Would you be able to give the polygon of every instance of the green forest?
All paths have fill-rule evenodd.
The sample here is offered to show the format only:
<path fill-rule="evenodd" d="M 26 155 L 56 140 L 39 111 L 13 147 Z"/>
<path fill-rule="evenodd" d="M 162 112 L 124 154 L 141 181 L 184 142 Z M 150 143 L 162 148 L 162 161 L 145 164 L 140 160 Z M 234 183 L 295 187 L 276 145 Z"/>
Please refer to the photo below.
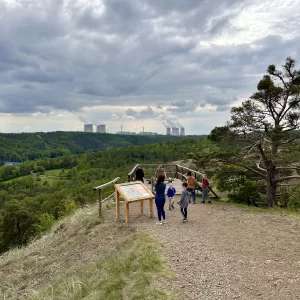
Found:
<path fill-rule="evenodd" d="M 55 221 L 75 211 L 77 208 L 96 201 L 97 195 L 93 188 L 120 176 L 122 181 L 127 181 L 127 174 L 136 163 L 163 163 L 186 158 L 189 153 L 199 152 L 213 143 L 205 139 L 186 139 L 145 145 L 113 148 L 77 155 L 66 155 L 53 158 L 39 159 L 28 161 L 16 166 L 0 166 L 0 253 L 14 247 L 19 247 L 28 243 L 32 238 L 40 235 L 52 226 Z M 54 177 L 48 177 L 36 176 L 41 174 L 58 175 Z M 113 187 L 104 190 L 109 194 Z"/>
<path fill-rule="evenodd" d="M 98 133 L 76 132 L 60 132 L 54 132 L 20 133 L 16 134 L 14 133 L 8 134 L 0 133 L 0 162 L 7 161 L 22 162 L 27 160 L 31 160 L 39 158 L 52 158 L 65 155 L 74 154 L 78 154 L 105 149 L 112 147 L 120 147 L 134 145 L 139 145 L 174 140 L 179 140 L 183 138 L 179 136 L 163 135 L 150 136 L 142 135 L 123 135 Z"/>

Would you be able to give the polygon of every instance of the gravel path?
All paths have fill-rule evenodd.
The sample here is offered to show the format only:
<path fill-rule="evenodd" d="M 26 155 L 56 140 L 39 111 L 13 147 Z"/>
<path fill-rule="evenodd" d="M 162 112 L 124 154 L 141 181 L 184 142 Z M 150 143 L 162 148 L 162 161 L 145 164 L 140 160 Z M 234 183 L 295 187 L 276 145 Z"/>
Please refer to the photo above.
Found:
<path fill-rule="evenodd" d="M 179 295 L 179 299 L 243 299 L 247 300 L 256 299 L 289 300 L 300 299 L 300 216 L 286 215 L 275 213 L 247 211 L 233 206 L 226 205 L 202 204 L 198 203 L 189 205 L 189 222 L 182 224 L 178 206 L 172 211 L 167 210 L 167 224 L 161 225 L 155 225 L 156 221 L 138 213 L 139 206 L 133 203 L 130 208 L 130 225 L 145 230 L 153 237 L 162 243 L 162 251 L 172 271 L 176 274 L 176 278 L 172 279 L 169 284 L 169 289 Z"/>

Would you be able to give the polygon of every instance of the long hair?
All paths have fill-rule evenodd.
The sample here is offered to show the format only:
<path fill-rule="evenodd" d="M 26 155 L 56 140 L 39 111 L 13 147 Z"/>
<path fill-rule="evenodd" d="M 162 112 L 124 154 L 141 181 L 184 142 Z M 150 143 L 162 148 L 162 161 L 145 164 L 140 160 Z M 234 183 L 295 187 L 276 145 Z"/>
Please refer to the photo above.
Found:
<path fill-rule="evenodd" d="M 161 184 L 159 183 L 164 183 L 165 179 L 165 176 L 163 175 L 159 175 L 157 180 L 156 185 Z"/>

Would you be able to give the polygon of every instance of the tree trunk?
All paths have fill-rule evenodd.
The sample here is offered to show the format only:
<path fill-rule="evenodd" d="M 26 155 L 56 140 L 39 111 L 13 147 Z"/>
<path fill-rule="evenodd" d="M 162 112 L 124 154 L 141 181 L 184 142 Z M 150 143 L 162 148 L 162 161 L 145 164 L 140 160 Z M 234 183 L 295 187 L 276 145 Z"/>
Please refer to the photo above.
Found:
<path fill-rule="evenodd" d="M 268 169 L 267 188 L 267 205 L 268 207 L 272 207 L 277 206 L 276 191 L 276 170 L 273 166 Z"/>

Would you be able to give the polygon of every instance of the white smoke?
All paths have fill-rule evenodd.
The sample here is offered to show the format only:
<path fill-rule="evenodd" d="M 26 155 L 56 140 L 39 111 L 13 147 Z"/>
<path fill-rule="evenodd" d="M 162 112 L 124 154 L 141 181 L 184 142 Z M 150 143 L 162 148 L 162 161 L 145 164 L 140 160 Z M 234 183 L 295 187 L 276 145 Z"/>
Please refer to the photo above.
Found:
<path fill-rule="evenodd" d="M 88 124 L 88 122 L 81 116 L 77 117 L 85 124 Z"/>
<path fill-rule="evenodd" d="M 180 128 L 184 128 L 184 126 L 180 123 L 179 122 L 177 119 L 177 126 Z"/>

